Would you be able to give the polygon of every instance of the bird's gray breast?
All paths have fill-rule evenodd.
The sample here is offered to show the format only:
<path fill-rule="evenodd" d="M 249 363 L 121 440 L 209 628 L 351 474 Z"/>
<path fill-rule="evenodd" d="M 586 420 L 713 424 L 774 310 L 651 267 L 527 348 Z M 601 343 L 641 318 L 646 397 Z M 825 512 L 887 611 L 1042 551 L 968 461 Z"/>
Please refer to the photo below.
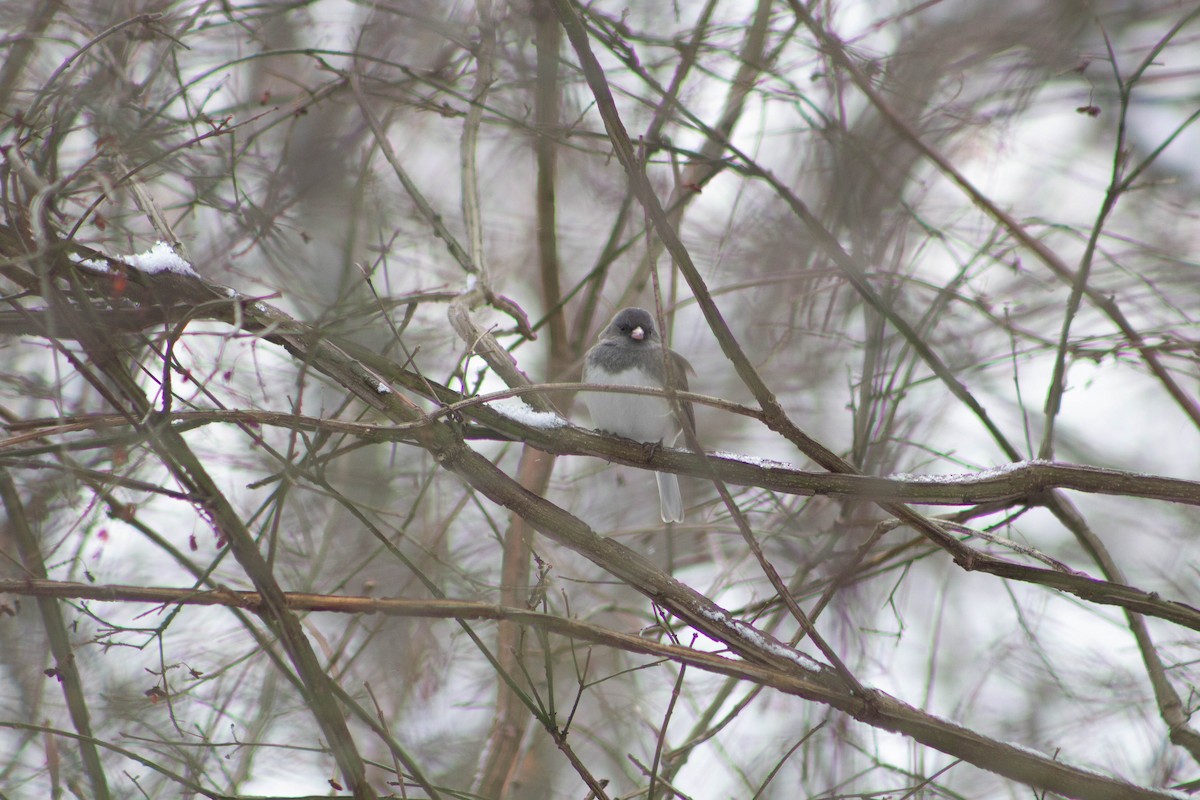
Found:
<path fill-rule="evenodd" d="M 666 400 L 649 396 L 603 392 L 584 392 L 584 399 L 595 425 L 598 429 L 643 442 L 671 441 L 678 428 Z M 583 378 L 586 383 L 605 385 L 623 385 L 662 388 L 660 383 L 640 369 L 629 368 L 609 373 L 589 363 L 585 365 Z"/>

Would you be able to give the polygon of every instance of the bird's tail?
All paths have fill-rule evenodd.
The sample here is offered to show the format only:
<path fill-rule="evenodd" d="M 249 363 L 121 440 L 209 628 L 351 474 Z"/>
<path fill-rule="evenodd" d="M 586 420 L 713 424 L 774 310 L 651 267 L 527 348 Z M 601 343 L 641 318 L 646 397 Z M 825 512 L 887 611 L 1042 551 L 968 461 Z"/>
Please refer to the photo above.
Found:
<path fill-rule="evenodd" d="M 676 474 L 657 472 L 656 475 L 660 497 L 661 519 L 665 522 L 682 522 L 684 517 L 682 500 L 679 482 Z"/>

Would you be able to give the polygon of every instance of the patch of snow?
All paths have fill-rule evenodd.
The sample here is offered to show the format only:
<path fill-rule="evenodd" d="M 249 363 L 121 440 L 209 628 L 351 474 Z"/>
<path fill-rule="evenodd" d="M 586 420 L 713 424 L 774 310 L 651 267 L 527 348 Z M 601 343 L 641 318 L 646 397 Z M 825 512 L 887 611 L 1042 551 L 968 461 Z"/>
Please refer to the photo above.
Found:
<path fill-rule="evenodd" d="M 88 270 L 105 274 L 111 274 L 113 271 L 107 263 L 103 261 L 95 259 L 85 259 L 74 253 L 68 253 L 69 260 Z"/>
<path fill-rule="evenodd" d="M 808 670 L 821 670 L 822 666 L 820 662 L 799 651 L 785 645 L 762 633 L 747 623 L 733 617 L 727 613 L 712 611 L 706 608 L 699 608 L 698 614 L 720 625 L 732 628 L 739 638 L 756 648 L 792 662 Z"/>
<path fill-rule="evenodd" d="M 509 397 L 484 403 L 486 406 L 508 418 L 527 426 L 540 429 L 550 429 L 562 427 L 568 424 L 566 420 L 554 413 L 537 411 L 517 397 Z"/>
<path fill-rule="evenodd" d="M 176 254 L 172 247 L 165 242 L 159 241 L 147 252 L 135 255 L 120 257 L 120 260 L 137 270 L 150 274 L 155 274 L 166 271 L 198 277 L 189 263 Z"/>
<path fill-rule="evenodd" d="M 150 250 L 140 254 L 125 256 L 113 256 L 112 260 L 120 262 L 134 269 L 149 274 L 155 274 L 166 271 L 198 277 L 190 264 L 174 252 L 171 246 L 159 240 Z M 84 259 L 74 253 L 70 253 L 67 258 L 86 269 L 110 275 L 114 270 L 106 263 L 95 259 Z"/>
<path fill-rule="evenodd" d="M 816 660 L 765 635 L 743 621 L 731 617 L 727 622 L 735 629 L 742 638 L 761 650 L 794 663 L 808 670 L 821 670 L 821 664 Z"/>
<path fill-rule="evenodd" d="M 709 456 L 720 458 L 725 460 L 736 461 L 760 468 L 783 469 L 795 471 L 799 471 L 799 467 L 792 463 L 763 458 L 737 453 L 726 451 L 715 451 L 707 453 Z"/>
<path fill-rule="evenodd" d="M 1054 463 L 1043 459 L 1032 459 L 995 466 L 978 472 L 929 475 L 925 474 L 898 473 L 887 476 L 888 479 L 913 483 L 935 484 L 942 483 L 951 483 L 958 484 L 982 481 L 999 477 L 1017 470 L 1032 466 L 1044 466 Z"/>

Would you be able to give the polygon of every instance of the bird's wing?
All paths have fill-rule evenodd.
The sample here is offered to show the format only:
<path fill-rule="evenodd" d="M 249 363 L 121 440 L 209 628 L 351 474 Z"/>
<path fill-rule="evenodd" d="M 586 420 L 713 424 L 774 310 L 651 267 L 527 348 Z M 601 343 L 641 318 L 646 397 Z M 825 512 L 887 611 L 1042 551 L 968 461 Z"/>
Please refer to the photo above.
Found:
<path fill-rule="evenodd" d="M 695 375 L 696 371 L 686 358 L 673 350 L 669 350 L 672 361 L 677 384 L 674 388 L 684 391 L 689 391 L 688 373 Z M 682 402 L 683 409 L 693 430 L 696 430 L 694 410 L 691 402 Z"/>

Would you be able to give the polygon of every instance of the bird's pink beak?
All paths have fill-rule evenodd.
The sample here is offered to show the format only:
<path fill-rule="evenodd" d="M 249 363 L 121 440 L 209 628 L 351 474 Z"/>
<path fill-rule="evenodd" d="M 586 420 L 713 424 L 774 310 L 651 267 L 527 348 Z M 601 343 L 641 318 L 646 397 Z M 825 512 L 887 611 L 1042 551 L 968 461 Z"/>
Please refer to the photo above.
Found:
<path fill-rule="evenodd" d="M 645 333 L 644 329 L 640 326 L 633 329 L 630 333 L 631 338 L 636 341 L 642 341 L 645 337 Z"/>

